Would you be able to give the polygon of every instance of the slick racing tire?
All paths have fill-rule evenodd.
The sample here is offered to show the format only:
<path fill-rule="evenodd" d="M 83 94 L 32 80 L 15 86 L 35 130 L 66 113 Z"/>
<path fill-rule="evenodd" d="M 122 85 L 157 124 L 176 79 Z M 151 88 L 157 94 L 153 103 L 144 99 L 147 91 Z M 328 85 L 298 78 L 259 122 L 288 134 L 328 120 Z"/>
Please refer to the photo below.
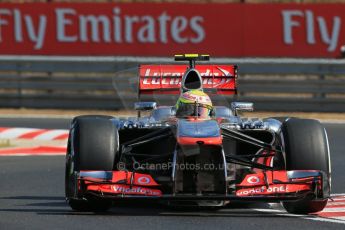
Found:
<path fill-rule="evenodd" d="M 280 121 L 282 123 L 286 121 L 286 120 L 290 118 L 286 117 L 270 117 L 273 119 Z"/>
<path fill-rule="evenodd" d="M 309 119 L 300 119 L 292 118 L 285 121 L 282 126 L 282 132 L 285 144 L 286 162 L 286 166 L 287 170 L 320 170 L 326 173 L 330 181 L 331 172 L 329 148 L 327 134 L 325 129 L 318 121 Z M 316 201 L 309 198 L 304 199 L 296 202 L 284 202 L 282 203 L 284 207 L 289 213 L 300 214 L 305 214 L 318 212 L 323 210 L 327 203 L 327 199 L 325 200 Z"/>
<path fill-rule="evenodd" d="M 113 117 L 103 116 L 78 116 L 72 122 L 72 127 L 70 131 L 67 149 L 66 160 L 65 189 L 68 202 L 72 209 L 78 211 L 90 211 L 99 212 L 108 210 L 112 204 L 106 200 L 89 197 L 83 197 L 79 198 L 80 194 L 75 194 L 76 190 L 77 182 L 74 176 L 74 172 L 82 170 L 93 170 L 112 171 L 116 165 L 116 161 L 118 158 L 118 142 L 119 140 L 118 131 L 113 122 L 109 119 Z M 78 196 L 78 200 L 74 198 Z"/>

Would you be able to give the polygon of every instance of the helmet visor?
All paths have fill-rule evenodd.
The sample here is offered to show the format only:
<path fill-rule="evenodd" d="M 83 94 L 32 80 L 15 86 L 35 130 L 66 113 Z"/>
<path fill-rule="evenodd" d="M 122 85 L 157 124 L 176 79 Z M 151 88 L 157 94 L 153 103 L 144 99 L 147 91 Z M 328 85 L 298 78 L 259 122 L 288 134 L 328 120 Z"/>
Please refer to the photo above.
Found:
<path fill-rule="evenodd" d="M 210 113 L 209 109 L 205 107 L 199 106 L 197 108 L 199 118 L 200 117 L 208 117 Z"/>
<path fill-rule="evenodd" d="M 187 116 L 191 116 L 206 117 L 210 116 L 210 109 L 207 107 L 200 104 L 192 103 L 182 103 L 179 105 L 177 117 L 178 116 L 182 116 L 181 117 Z"/>

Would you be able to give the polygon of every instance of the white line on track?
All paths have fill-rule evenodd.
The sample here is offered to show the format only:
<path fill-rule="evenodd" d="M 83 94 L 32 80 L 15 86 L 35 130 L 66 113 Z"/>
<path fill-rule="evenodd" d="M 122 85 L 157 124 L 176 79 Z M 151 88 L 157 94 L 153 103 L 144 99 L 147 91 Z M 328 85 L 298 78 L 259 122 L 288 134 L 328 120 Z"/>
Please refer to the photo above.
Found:
<path fill-rule="evenodd" d="M 271 213 L 279 216 L 294 217 L 300 218 L 308 220 L 327 222 L 333 223 L 344 224 L 345 224 L 345 207 L 341 207 L 337 208 L 336 205 L 340 205 L 344 203 L 345 203 L 345 197 L 345 193 L 340 193 L 342 194 L 333 194 L 331 195 L 332 199 L 328 203 L 325 209 L 321 212 L 314 215 L 305 215 L 291 214 L 286 212 L 283 208 L 278 205 L 274 204 L 270 204 L 273 209 L 253 209 L 251 210 L 262 212 Z M 338 202 L 340 201 L 344 201 L 344 202 Z"/>
<path fill-rule="evenodd" d="M 333 207 L 331 208 L 326 208 L 321 212 L 326 212 L 330 213 L 335 212 L 345 212 L 345 208 L 339 208 Z"/>
<path fill-rule="evenodd" d="M 292 214 L 288 213 L 287 212 L 282 210 L 266 209 L 252 209 L 255 211 L 270 213 L 274 214 L 278 216 L 289 217 L 295 217 L 304 219 L 308 220 L 319 221 L 335 223 L 345 224 L 345 217 L 337 217 L 327 218 L 315 216 L 305 215 Z"/>
<path fill-rule="evenodd" d="M 345 220 L 340 220 L 328 218 L 314 217 L 303 217 L 303 219 L 318 221 L 327 222 L 334 223 L 345 224 Z"/>
<path fill-rule="evenodd" d="M 192 212 L 180 213 L 179 211 L 178 215 L 184 215 L 191 216 L 189 215 L 212 216 L 223 216 L 228 214 L 233 215 L 237 213 L 239 215 L 245 214 L 249 212 L 254 212 L 253 215 L 260 215 L 260 213 L 265 214 L 278 216 L 283 217 L 291 217 L 298 218 L 306 220 L 326 222 L 330 223 L 345 224 L 345 208 L 339 208 L 334 217 L 331 212 L 328 212 L 330 205 L 335 202 L 329 199 L 329 205 L 327 205 L 325 210 L 319 213 L 308 215 L 303 215 L 287 213 L 279 203 L 270 204 L 271 208 L 254 208 L 250 209 L 246 208 L 239 208 L 221 209 L 216 212 L 204 213 L 205 212 L 190 213 Z M 333 200 L 337 199 L 338 200 L 345 200 L 345 194 L 332 194 Z M 175 215 L 176 213 L 169 212 L 165 212 L 161 214 L 168 215 Z M 327 217 L 323 217 L 324 214 Z"/>

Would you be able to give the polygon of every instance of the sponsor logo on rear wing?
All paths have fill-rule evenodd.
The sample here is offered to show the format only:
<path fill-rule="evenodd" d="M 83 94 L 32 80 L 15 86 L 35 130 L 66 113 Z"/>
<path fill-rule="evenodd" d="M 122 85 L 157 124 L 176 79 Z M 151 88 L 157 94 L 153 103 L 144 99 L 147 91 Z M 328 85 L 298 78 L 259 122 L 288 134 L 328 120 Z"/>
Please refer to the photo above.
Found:
<path fill-rule="evenodd" d="M 188 67 L 188 65 L 139 65 L 139 94 L 178 94 L 180 90 L 182 78 Z M 237 86 L 236 88 L 237 69 L 237 65 L 199 65 L 195 67 L 199 72 L 202 78 L 203 89 L 218 94 L 231 95 L 236 94 Z"/>

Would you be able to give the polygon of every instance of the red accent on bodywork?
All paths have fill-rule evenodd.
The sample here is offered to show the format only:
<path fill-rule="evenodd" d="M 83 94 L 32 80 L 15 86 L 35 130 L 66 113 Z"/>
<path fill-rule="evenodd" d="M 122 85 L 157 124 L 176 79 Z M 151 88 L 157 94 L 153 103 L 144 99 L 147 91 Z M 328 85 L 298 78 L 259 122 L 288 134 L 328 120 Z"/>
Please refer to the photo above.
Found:
<path fill-rule="evenodd" d="M 240 189 L 236 191 L 236 195 L 239 196 L 250 196 L 261 195 L 280 194 L 294 193 L 299 192 L 311 190 L 309 185 L 291 184 L 276 184 L 274 185 L 269 185 L 268 187 L 264 186 L 250 188 Z"/>
<path fill-rule="evenodd" d="M 149 186 L 159 186 L 151 176 L 147 174 L 136 173 L 125 171 L 113 171 L 112 174 L 112 180 L 109 180 L 109 182 L 114 183 L 122 183 L 130 185 Z M 83 177 L 83 179 L 90 181 L 101 182 L 99 181 L 104 181 L 104 179 L 100 178 L 87 177 Z M 80 171 L 83 172 L 88 172 L 86 171 Z M 132 177 L 133 174 L 133 179 Z"/>
<path fill-rule="evenodd" d="M 245 186 L 255 186 L 266 185 L 264 173 L 260 172 L 261 173 L 252 174 L 248 174 L 244 179 L 238 186 L 244 187 Z M 273 180 L 275 180 L 283 182 L 288 182 L 288 178 L 286 172 L 287 171 L 275 171 L 272 173 L 271 171 L 267 171 L 266 173 L 267 177 L 267 182 L 270 184 L 274 183 L 273 182 Z M 253 182 L 257 181 L 256 182 L 256 183 Z"/>
<path fill-rule="evenodd" d="M 120 181 L 126 181 L 127 184 L 131 184 L 132 173 L 134 175 L 132 184 L 136 185 L 147 186 L 157 186 L 160 184 L 157 184 L 151 176 L 147 174 L 136 173 L 123 171 L 117 171 L 113 173 L 113 182 L 116 183 Z"/>
<path fill-rule="evenodd" d="M 187 137 L 178 137 L 177 140 L 178 144 L 183 145 L 197 145 L 201 144 L 206 145 L 222 145 L 222 137 L 220 136 L 218 137 L 211 137 L 203 138 L 197 137 L 199 138 Z"/>
<path fill-rule="evenodd" d="M 241 183 L 236 186 L 240 188 L 236 192 L 236 196 L 247 196 L 260 195 L 281 194 L 294 193 L 311 190 L 311 186 L 310 179 L 312 178 L 302 178 L 297 181 L 300 182 L 305 182 L 305 184 L 284 184 L 284 182 L 291 182 L 289 183 L 298 182 L 295 180 L 289 180 L 288 176 L 286 171 L 280 171 L 266 171 L 266 180 L 263 172 L 252 174 L 247 175 Z M 281 182 L 281 184 L 278 183 Z"/>
<path fill-rule="evenodd" d="M 267 166 L 271 166 L 272 160 L 275 158 L 271 156 L 268 155 L 271 154 L 275 154 L 275 152 L 273 151 L 270 152 L 265 150 L 259 153 L 262 155 L 267 155 L 267 157 L 262 156 L 262 157 L 257 158 L 255 162 L 259 164 L 262 164 Z M 262 172 L 262 170 L 260 169 L 254 168 L 253 171 L 257 173 Z"/>
<path fill-rule="evenodd" d="M 144 187 L 115 184 L 104 184 L 102 185 L 88 185 L 87 188 L 88 191 L 117 194 L 132 195 L 157 196 L 161 196 L 162 192 L 161 191 L 157 189 L 145 188 Z"/>
<path fill-rule="evenodd" d="M 139 70 L 139 94 L 151 94 L 155 93 L 162 94 L 178 94 L 180 91 L 182 78 L 187 69 L 188 65 L 140 65 Z M 199 65 L 195 67 L 199 72 L 202 78 L 203 88 L 206 89 L 216 89 L 217 94 L 231 95 L 236 93 L 236 69 L 235 65 Z"/>

